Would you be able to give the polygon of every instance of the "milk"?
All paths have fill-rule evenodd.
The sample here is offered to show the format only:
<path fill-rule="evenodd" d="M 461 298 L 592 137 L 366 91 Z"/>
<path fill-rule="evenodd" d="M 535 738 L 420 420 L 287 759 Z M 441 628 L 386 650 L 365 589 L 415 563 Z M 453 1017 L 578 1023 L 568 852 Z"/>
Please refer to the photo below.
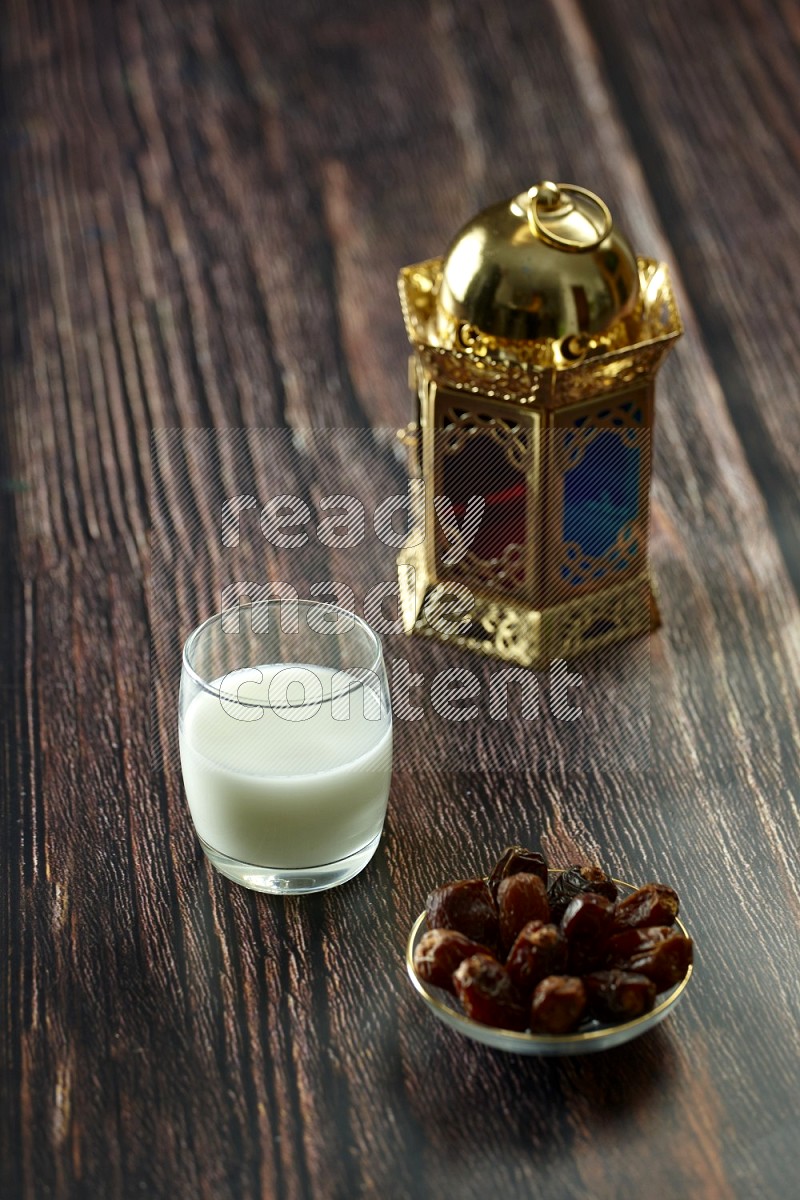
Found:
<path fill-rule="evenodd" d="M 392 733 L 388 702 L 377 687 L 322 667 L 264 665 L 238 670 L 209 686 L 223 691 L 223 696 L 202 689 L 191 699 L 180 723 L 180 750 L 185 790 L 197 833 L 209 847 L 240 862 L 274 868 L 307 868 L 328 864 L 358 852 L 380 834 L 385 814 L 391 773 Z M 234 701 L 238 700 L 273 706 L 265 709 Z"/>

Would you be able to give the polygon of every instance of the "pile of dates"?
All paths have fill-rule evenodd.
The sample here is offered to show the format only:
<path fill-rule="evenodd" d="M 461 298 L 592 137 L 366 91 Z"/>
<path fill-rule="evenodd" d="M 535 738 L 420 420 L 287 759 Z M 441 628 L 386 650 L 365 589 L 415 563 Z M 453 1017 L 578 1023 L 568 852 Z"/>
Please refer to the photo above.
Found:
<path fill-rule="evenodd" d="M 641 1016 L 653 1008 L 657 994 L 679 983 L 692 963 L 693 942 L 674 927 L 680 903 L 672 887 L 651 882 L 620 898 L 615 884 L 599 866 L 573 866 L 562 872 L 549 872 L 544 857 L 521 846 L 511 846 L 502 855 L 487 878 L 457 880 L 435 889 L 427 898 L 426 915 L 428 929 L 415 948 L 414 965 L 420 980 L 455 993 L 468 1017 L 483 1024 L 514 1031 L 553 1035 L 569 1034 L 588 1018 L 612 1025 Z"/>

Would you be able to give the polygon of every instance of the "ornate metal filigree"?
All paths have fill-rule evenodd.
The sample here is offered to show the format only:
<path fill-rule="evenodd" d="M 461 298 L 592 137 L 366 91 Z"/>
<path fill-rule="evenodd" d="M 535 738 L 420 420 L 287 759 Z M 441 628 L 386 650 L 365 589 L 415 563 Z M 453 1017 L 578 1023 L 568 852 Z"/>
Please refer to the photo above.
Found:
<path fill-rule="evenodd" d="M 555 658 L 570 658 L 626 638 L 645 633 L 658 626 L 658 611 L 647 572 L 589 595 L 539 610 L 533 610 L 513 602 L 501 602 L 477 594 L 468 620 L 463 628 L 445 632 L 439 622 L 436 596 L 416 547 L 402 550 L 398 559 L 401 606 L 405 631 L 442 639 L 460 647 L 536 669 L 548 667 Z M 442 596 L 442 612 L 447 613 L 447 600 Z"/>
<path fill-rule="evenodd" d="M 483 650 L 505 660 L 518 661 L 524 665 L 530 665 L 533 661 L 535 642 L 535 622 L 531 614 L 509 605 L 495 602 L 488 602 L 478 617 L 477 624 L 485 630 L 490 640 L 491 650 Z"/>
<path fill-rule="evenodd" d="M 565 489 L 571 471 L 579 467 L 589 446 L 601 435 L 611 433 L 630 451 L 642 451 L 636 458 L 636 482 L 637 500 L 635 509 L 617 530 L 612 544 L 602 554 L 592 555 L 575 540 L 564 541 L 551 556 L 551 578 L 554 588 L 560 593 L 596 586 L 609 578 L 619 577 L 641 565 L 646 551 L 646 539 L 643 535 L 647 504 L 649 472 L 649 429 L 645 392 L 641 390 L 605 407 L 597 405 L 573 418 L 570 424 L 557 426 L 553 436 L 558 439 L 553 458 L 554 514 L 559 515 L 562 528 L 565 520 Z M 614 506 L 608 495 L 596 499 L 592 511 L 593 522 L 607 523 L 615 520 Z M 620 512 L 617 521 L 626 514 Z"/>
<path fill-rule="evenodd" d="M 610 573 L 621 572 L 628 569 L 641 554 L 641 539 L 637 531 L 635 523 L 631 521 L 626 523 L 620 530 L 613 547 L 603 555 L 594 557 L 585 554 L 577 542 L 564 543 L 561 564 L 561 575 L 565 583 L 573 587 L 581 586 L 591 579 L 597 581 L 604 578 Z"/>
<path fill-rule="evenodd" d="M 555 607 L 551 612 L 547 633 L 548 644 L 559 647 L 562 657 L 567 658 L 597 647 L 625 638 L 648 632 L 654 625 L 654 604 L 651 598 L 650 585 L 646 577 L 637 577 L 632 583 L 590 594 L 579 601 Z"/>
<path fill-rule="evenodd" d="M 489 357 L 477 357 L 469 353 L 450 350 L 441 347 L 419 346 L 417 351 L 422 367 L 434 381 L 452 388 L 474 393 L 481 393 L 488 397 L 528 404 L 534 401 L 541 386 L 541 376 L 535 369 L 523 364 L 500 363 Z"/>
<path fill-rule="evenodd" d="M 560 470 L 569 472 L 579 464 L 588 446 L 605 430 L 616 433 L 624 445 L 632 449 L 642 444 L 642 433 L 646 430 L 645 416 L 642 404 L 636 400 L 623 400 L 612 408 L 601 409 L 576 418 L 572 426 L 563 428 L 559 459 Z"/>
<path fill-rule="evenodd" d="M 525 571 L 525 548 L 520 544 L 509 543 L 504 549 L 501 555 L 491 559 L 483 559 L 470 550 L 447 569 L 449 575 L 487 589 L 501 588 L 505 591 L 517 587 L 524 581 Z"/>
<path fill-rule="evenodd" d="M 638 304 L 635 316 L 637 340 L 642 343 L 666 337 L 673 338 L 682 331 L 682 324 L 677 309 L 666 264 L 658 263 L 653 260 L 640 258 L 638 262 L 639 268 L 640 292 Z"/>
<path fill-rule="evenodd" d="M 551 369 L 554 363 L 553 340 L 547 339 L 531 342 L 503 339 L 485 333 L 474 325 L 462 322 L 446 313 L 438 312 L 436 316 L 436 344 L 443 348 L 463 352 L 473 357 L 487 358 L 507 366 L 520 363 L 542 371 Z"/>
<path fill-rule="evenodd" d="M 529 466 L 531 449 L 525 434 L 530 432 L 529 428 L 511 419 L 471 410 L 457 410 L 451 407 L 444 413 L 440 436 L 442 440 L 442 453 L 449 455 L 460 452 L 468 441 L 477 436 L 488 436 L 502 448 L 510 464 L 518 471 L 525 472 Z"/>
<path fill-rule="evenodd" d="M 654 375 L 668 348 L 664 343 L 635 350 L 628 349 L 588 360 L 581 364 L 559 372 L 554 400 L 557 406 L 570 405 L 591 398 L 627 388 Z"/>
<path fill-rule="evenodd" d="M 400 299 L 404 320 L 410 340 L 418 345 L 428 342 L 430 322 L 434 312 L 436 290 L 443 266 L 443 259 L 439 257 L 402 269 L 398 282 Z"/>

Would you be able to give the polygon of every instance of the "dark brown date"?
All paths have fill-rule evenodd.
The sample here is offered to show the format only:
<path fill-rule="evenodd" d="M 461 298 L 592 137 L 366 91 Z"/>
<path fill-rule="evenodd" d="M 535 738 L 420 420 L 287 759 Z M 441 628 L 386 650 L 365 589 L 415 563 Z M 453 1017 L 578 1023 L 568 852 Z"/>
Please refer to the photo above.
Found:
<path fill-rule="evenodd" d="M 509 950 L 521 929 L 533 920 L 547 922 L 549 918 L 549 907 L 546 888 L 540 877 L 527 873 L 516 873 L 507 877 L 500 882 L 497 892 L 497 904 L 499 912 L 500 943 L 505 951 Z"/>
<path fill-rule="evenodd" d="M 426 908 L 428 929 L 446 928 L 455 930 L 481 944 L 494 949 L 498 935 L 498 916 L 495 904 L 486 882 L 481 878 L 455 881 L 435 889 L 428 896 Z"/>
<path fill-rule="evenodd" d="M 567 944 L 557 926 L 539 921 L 532 921 L 521 930 L 512 947 L 506 963 L 507 970 L 518 990 L 528 995 L 540 981 L 549 975 L 559 974 L 566 969 L 567 955 Z"/>
<path fill-rule="evenodd" d="M 505 967 L 487 954 L 476 954 L 462 961 L 453 977 L 456 992 L 467 1016 L 476 1021 L 494 1027 L 521 1032 L 528 1026 L 526 1009 Z"/>
<path fill-rule="evenodd" d="M 568 940 L 590 938 L 605 941 L 610 934 L 614 924 L 615 912 L 614 904 L 604 896 L 589 891 L 574 898 L 567 907 L 561 920 L 561 929 Z"/>
<path fill-rule="evenodd" d="M 656 984 L 643 975 L 616 969 L 597 971 L 584 976 L 583 981 L 587 994 L 590 1013 L 602 1022 L 614 1022 L 633 1019 L 651 1011 L 654 1005 L 656 994 Z"/>
<path fill-rule="evenodd" d="M 464 959 L 479 953 L 489 955 L 487 948 L 455 930 L 441 929 L 427 931 L 420 940 L 414 952 L 414 965 L 417 975 L 426 983 L 455 992 L 452 975 Z"/>
<path fill-rule="evenodd" d="M 613 902 L 601 895 L 586 891 L 569 902 L 561 921 L 560 928 L 568 943 L 568 972 L 573 975 L 581 975 L 603 964 L 606 951 L 606 943 L 613 930 L 615 910 Z"/>
<path fill-rule="evenodd" d="M 568 905 L 576 896 L 586 892 L 597 893 L 612 901 L 616 900 L 617 888 L 614 883 L 599 866 L 573 866 L 556 876 L 549 889 L 548 895 L 551 912 L 551 920 L 555 922 L 560 921 Z"/>
<path fill-rule="evenodd" d="M 573 1031 L 581 1021 L 587 1006 L 587 996 L 582 980 L 573 976 L 551 975 L 539 983 L 534 992 L 531 1004 L 530 1026 L 532 1033 L 561 1035 Z"/>
<path fill-rule="evenodd" d="M 668 926 L 674 924 L 679 911 L 679 900 L 676 892 L 668 886 L 658 883 L 648 883 L 616 902 L 615 921 L 618 929 L 655 926 Z"/>
<path fill-rule="evenodd" d="M 497 861 L 488 878 L 488 885 L 496 900 L 499 885 L 504 879 L 519 873 L 523 873 L 537 875 L 546 886 L 548 879 L 548 869 L 546 861 L 541 854 L 531 851 L 520 845 L 512 845 L 507 848 Z"/>
<path fill-rule="evenodd" d="M 643 974 L 654 982 L 658 992 L 673 986 L 683 979 L 693 958 L 693 941 L 670 926 L 657 926 L 643 929 L 628 929 L 612 937 L 607 943 L 607 965 L 636 973 Z"/>
<path fill-rule="evenodd" d="M 633 928 L 614 933 L 609 939 L 606 947 L 607 955 L 607 965 L 612 966 L 625 961 L 634 954 L 649 948 L 658 941 L 663 940 L 668 927 L 652 927 L 643 929 Z"/>

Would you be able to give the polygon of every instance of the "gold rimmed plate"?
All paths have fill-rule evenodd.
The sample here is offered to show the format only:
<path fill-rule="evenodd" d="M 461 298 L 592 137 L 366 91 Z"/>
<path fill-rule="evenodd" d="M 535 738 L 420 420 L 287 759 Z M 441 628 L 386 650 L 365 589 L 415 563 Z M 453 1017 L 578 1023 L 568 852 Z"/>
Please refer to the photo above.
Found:
<path fill-rule="evenodd" d="M 454 995 L 445 990 L 428 985 L 418 977 L 414 967 L 414 953 L 417 945 L 426 931 L 426 915 L 424 910 L 415 921 L 407 943 L 406 964 L 410 980 L 417 993 L 437 1018 L 460 1034 L 498 1050 L 525 1055 L 560 1056 L 588 1054 L 621 1045 L 649 1031 L 667 1017 L 684 994 L 692 975 L 691 964 L 683 979 L 673 987 L 658 994 L 653 1010 L 637 1018 L 616 1024 L 604 1024 L 596 1020 L 587 1020 L 574 1033 L 562 1035 L 538 1035 L 495 1028 L 475 1021 L 465 1015 Z M 636 885 L 614 879 L 621 894 L 636 891 Z M 687 937 L 688 932 L 680 920 L 676 920 L 675 927 Z"/>

